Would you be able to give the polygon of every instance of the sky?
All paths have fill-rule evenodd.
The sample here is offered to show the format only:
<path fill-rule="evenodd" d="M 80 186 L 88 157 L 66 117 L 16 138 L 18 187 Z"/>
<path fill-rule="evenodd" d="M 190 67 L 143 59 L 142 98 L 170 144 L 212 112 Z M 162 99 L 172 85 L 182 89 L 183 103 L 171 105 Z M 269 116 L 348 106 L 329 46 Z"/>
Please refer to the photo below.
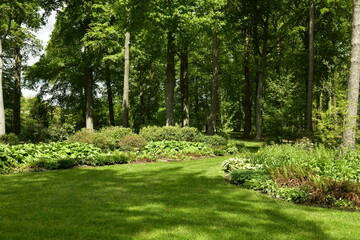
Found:
<path fill-rule="evenodd" d="M 46 46 L 48 41 L 50 40 L 50 36 L 53 30 L 56 18 L 56 12 L 53 12 L 50 16 L 48 20 L 46 25 L 42 28 L 36 32 L 34 32 L 35 36 L 42 41 L 44 48 L 44 50 Z M 28 98 L 33 97 L 35 96 L 37 92 L 35 91 L 30 90 L 26 89 L 22 89 L 22 93 L 24 97 Z M 27 65 L 31 66 L 32 65 L 38 61 L 40 56 L 29 56 L 29 60 L 27 61 Z"/>

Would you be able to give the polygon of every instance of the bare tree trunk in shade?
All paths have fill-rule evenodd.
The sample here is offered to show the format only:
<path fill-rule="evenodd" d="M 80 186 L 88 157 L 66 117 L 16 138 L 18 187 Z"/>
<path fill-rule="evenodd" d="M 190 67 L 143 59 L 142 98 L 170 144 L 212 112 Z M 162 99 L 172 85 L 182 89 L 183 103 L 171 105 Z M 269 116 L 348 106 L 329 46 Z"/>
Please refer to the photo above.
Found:
<path fill-rule="evenodd" d="M 268 18 L 267 18 L 264 23 L 264 30 L 263 43 L 261 57 L 259 71 L 258 82 L 257 86 L 256 107 L 256 139 L 261 139 L 262 135 L 262 104 L 263 86 L 264 82 L 266 65 L 268 50 L 268 27 L 269 23 L 268 22 Z"/>
<path fill-rule="evenodd" d="M 125 127 L 129 127 L 129 82 L 130 62 L 130 32 L 126 32 L 125 37 L 125 58 L 124 75 L 124 79 L 123 98 L 123 126 Z"/>
<path fill-rule="evenodd" d="M 107 93 L 108 100 L 109 116 L 110 124 L 113 126 L 115 126 L 114 109 L 113 100 L 113 96 L 111 82 L 110 68 L 109 63 L 106 63 L 105 68 L 105 77 Z"/>
<path fill-rule="evenodd" d="M 246 138 L 250 138 L 252 119 L 252 112 L 251 91 L 251 84 L 250 67 L 249 69 L 250 61 L 249 41 L 246 37 L 245 43 L 245 47 L 244 68 L 245 86 L 244 113 L 245 117 L 244 128 L 244 137 Z"/>
<path fill-rule="evenodd" d="M 3 89 L 3 85 L 2 74 L 3 68 L 2 51 L 2 40 L 0 37 L 0 136 L 6 134 L 5 123 L 5 110 L 4 106 Z"/>
<path fill-rule="evenodd" d="M 343 147 L 348 148 L 355 148 L 356 133 L 357 127 L 357 118 L 358 108 L 359 90 L 360 68 L 360 0 L 354 0 L 353 3 L 354 12 L 353 10 L 352 32 L 351 47 L 352 45 L 351 53 L 351 57 L 350 74 L 348 82 L 348 86 L 347 101 L 348 101 L 347 112 L 345 118 L 345 127 L 343 135 Z"/>
<path fill-rule="evenodd" d="M 94 128 L 93 119 L 93 77 L 93 69 L 94 68 L 90 67 L 87 69 L 86 78 L 86 121 L 86 128 L 88 129 L 92 129 Z"/>
<path fill-rule="evenodd" d="M 188 58 L 189 56 L 188 49 L 186 49 L 182 51 L 180 55 L 181 59 L 180 74 L 180 82 L 181 92 L 182 112 L 182 126 L 184 127 L 188 127 L 189 125 L 189 86 L 188 65 Z"/>
<path fill-rule="evenodd" d="M 18 135 L 20 134 L 21 130 L 21 114 L 20 116 L 21 110 L 21 72 L 22 58 L 21 54 L 20 49 L 19 47 L 16 47 L 15 52 L 15 62 L 14 81 L 15 81 L 14 86 L 14 100 L 13 115 L 13 119 L 14 133 Z"/>
<path fill-rule="evenodd" d="M 175 42 L 174 44 L 175 39 L 173 34 L 170 30 L 168 33 L 167 41 L 168 39 L 167 48 L 167 70 L 166 91 L 166 126 L 173 126 L 175 125 L 174 116 L 174 101 L 175 79 L 175 53 L 176 55 L 175 48 Z"/>
<path fill-rule="evenodd" d="M 215 28 L 213 29 L 212 44 L 212 85 L 211 106 L 211 111 L 208 125 L 207 134 L 212 135 L 215 133 L 216 127 L 216 123 L 218 115 L 219 104 L 218 89 L 218 82 L 219 68 L 218 59 L 219 55 L 218 42 L 217 29 Z"/>
<path fill-rule="evenodd" d="M 312 132 L 312 114 L 313 106 L 312 108 L 313 98 L 314 74 L 314 31 L 315 11 L 314 2 L 313 0 L 309 0 L 309 34 L 308 32 L 309 40 L 309 50 L 308 71 L 307 91 L 306 104 L 306 112 L 305 119 L 306 117 L 305 131 L 308 133 Z"/>

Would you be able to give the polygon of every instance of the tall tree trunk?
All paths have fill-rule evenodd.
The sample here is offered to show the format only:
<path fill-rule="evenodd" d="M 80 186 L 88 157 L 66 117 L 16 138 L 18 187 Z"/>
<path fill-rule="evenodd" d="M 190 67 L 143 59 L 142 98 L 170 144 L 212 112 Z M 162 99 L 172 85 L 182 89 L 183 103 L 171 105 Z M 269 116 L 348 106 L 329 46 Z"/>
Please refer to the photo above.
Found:
<path fill-rule="evenodd" d="M 182 107 L 182 126 L 184 127 L 188 127 L 189 125 L 189 86 L 188 65 L 188 59 L 189 55 L 187 47 L 186 49 L 185 49 L 181 52 L 180 57 L 181 55 L 180 78 L 181 97 Z"/>
<path fill-rule="evenodd" d="M 129 82 L 130 62 L 130 32 L 126 32 L 125 37 L 125 58 L 124 75 L 124 79 L 123 98 L 123 126 L 125 127 L 129 127 Z"/>
<path fill-rule="evenodd" d="M 250 138 L 252 117 L 252 112 L 251 91 L 251 85 L 250 66 L 249 68 L 250 63 L 250 59 L 249 42 L 248 38 L 246 36 L 245 45 L 244 68 L 245 86 L 244 113 L 245 117 L 244 128 L 244 137 L 246 138 Z"/>
<path fill-rule="evenodd" d="M 213 30 L 212 43 L 212 85 L 211 106 L 211 111 L 208 125 L 207 134 L 212 135 L 215 133 L 218 114 L 219 105 L 218 88 L 218 79 L 219 71 L 218 56 L 219 58 L 218 42 L 217 29 L 216 26 Z"/>
<path fill-rule="evenodd" d="M 6 133 L 5 124 L 5 110 L 4 106 L 3 89 L 3 85 L 2 80 L 3 68 L 2 51 L 2 40 L 0 37 L 0 136 L 5 134 Z"/>
<path fill-rule="evenodd" d="M 309 40 L 309 49 L 308 76 L 307 87 L 306 108 L 306 121 L 305 130 L 308 134 L 309 133 L 313 130 L 312 127 L 312 114 L 313 106 L 312 108 L 313 98 L 314 74 L 314 24 L 315 18 L 314 13 L 315 11 L 314 2 L 313 0 L 309 0 L 309 34 L 308 32 Z"/>
<path fill-rule="evenodd" d="M 114 109 L 113 100 L 113 96 L 111 82 L 110 68 L 109 63 L 106 63 L 105 68 L 105 77 L 107 92 L 108 102 L 109 114 L 110 124 L 113 126 L 115 126 Z"/>
<path fill-rule="evenodd" d="M 262 50 L 260 63 L 259 70 L 258 82 L 257 86 L 256 107 L 256 139 L 260 139 L 262 136 L 262 103 L 263 87 L 265 75 L 266 65 L 268 50 L 268 18 L 267 18 L 264 23 L 264 32 Z"/>
<path fill-rule="evenodd" d="M 348 82 L 348 86 L 347 101 L 348 101 L 347 112 L 345 118 L 345 127 L 343 135 L 343 147 L 348 148 L 355 148 L 356 133 L 357 125 L 357 116 L 358 108 L 359 90 L 360 68 L 360 0 L 354 0 L 353 4 L 354 4 L 353 18 L 352 27 L 352 38 L 351 43 L 352 47 L 351 54 L 351 59 L 350 74 Z"/>
<path fill-rule="evenodd" d="M 175 123 L 174 118 L 174 100 L 175 80 L 175 53 L 176 55 L 175 48 L 175 42 L 174 44 L 175 39 L 173 33 L 174 32 L 169 31 L 168 33 L 167 54 L 167 71 L 166 92 L 166 126 L 174 126 Z"/>
<path fill-rule="evenodd" d="M 20 50 L 20 47 L 16 47 L 15 52 L 15 62 L 14 81 L 15 81 L 14 86 L 14 100 L 13 113 L 13 117 L 14 133 L 18 135 L 20 134 L 21 130 L 21 114 L 20 116 L 21 110 L 21 72 L 22 58 Z"/>
<path fill-rule="evenodd" d="M 92 129 L 94 128 L 93 119 L 93 112 L 94 114 L 93 107 L 93 81 L 94 83 L 93 76 L 93 69 L 94 68 L 90 67 L 87 69 L 86 84 L 86 128 L 88 129 Z"/>

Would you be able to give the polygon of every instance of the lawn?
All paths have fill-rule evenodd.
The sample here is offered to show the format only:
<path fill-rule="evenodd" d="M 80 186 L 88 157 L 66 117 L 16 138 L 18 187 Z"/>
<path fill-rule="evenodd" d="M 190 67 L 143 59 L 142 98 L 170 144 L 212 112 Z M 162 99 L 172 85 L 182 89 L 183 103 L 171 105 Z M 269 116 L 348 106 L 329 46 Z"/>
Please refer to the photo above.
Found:
<path fill-rule="evenodd" d="M 122 165 L 94 168 L 84 168 L 36 173 L 5 175 L 0 175 L 0 239 L 87 239 L 198 239 L 258 239 L 300 239 L 328 240 L 335 239 L 360 239 L 360 213 L 303 206 L 276 200 L 264 195 L 234 186 L 224 182 L 220 164 L 227 157 L 180 162 Z"/>

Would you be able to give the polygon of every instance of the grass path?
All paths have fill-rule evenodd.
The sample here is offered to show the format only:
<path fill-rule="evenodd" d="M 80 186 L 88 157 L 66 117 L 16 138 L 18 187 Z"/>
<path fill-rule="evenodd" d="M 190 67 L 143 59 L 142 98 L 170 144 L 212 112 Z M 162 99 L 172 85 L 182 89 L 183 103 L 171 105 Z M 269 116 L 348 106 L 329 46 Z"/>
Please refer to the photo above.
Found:
<path fill-rule="evenodd" d="M 187 239 L 191 240 L 206 239 L 222 240 L 275 239 L 323 240 L 347 239 L 351 240 L 360 239 L 360 213 L 349 212 L 296 205 L 272 199 L 263 195 L 227 184 L 223 179 L 220 165 L 224 158 L 216 158 L 191 161 L 137 165 L 124 165 L 95 168 L 72 169 L 70 170 L 0 176 L 0 238 L 5 240 L 18 239 L 24 240 L 29 239 L 87 239 L 122 239 L 126 240 L 137 239 Z"/>

